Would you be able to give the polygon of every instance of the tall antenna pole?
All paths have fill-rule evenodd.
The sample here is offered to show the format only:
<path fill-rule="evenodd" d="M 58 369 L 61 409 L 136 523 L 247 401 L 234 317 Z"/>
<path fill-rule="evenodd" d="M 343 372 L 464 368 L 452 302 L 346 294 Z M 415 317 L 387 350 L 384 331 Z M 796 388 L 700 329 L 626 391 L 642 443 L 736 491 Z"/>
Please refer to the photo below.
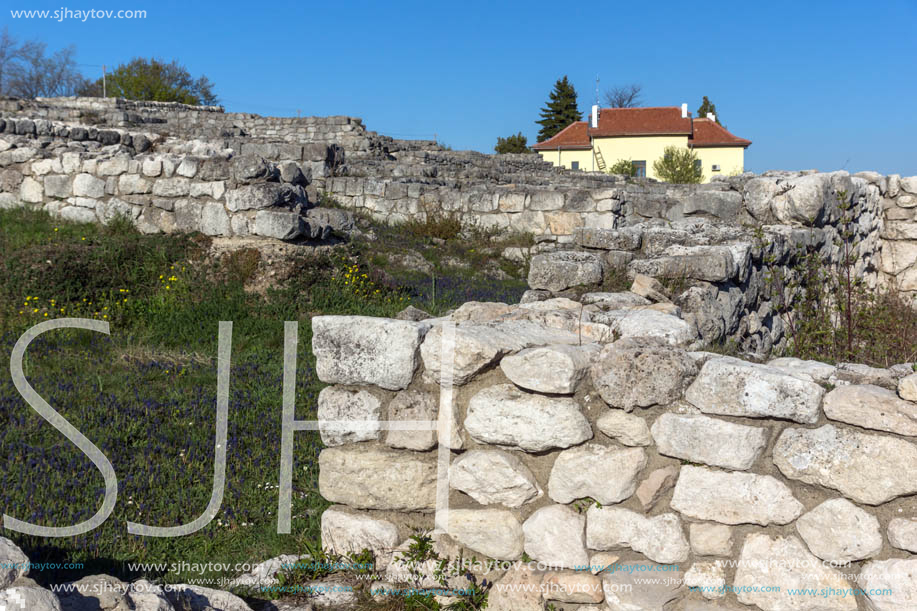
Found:
<path fill-rule="evenodd" d="M 599 77 L 597 74 L 596 79 L 596 105 L 600 105 L 599 94 Z"/>

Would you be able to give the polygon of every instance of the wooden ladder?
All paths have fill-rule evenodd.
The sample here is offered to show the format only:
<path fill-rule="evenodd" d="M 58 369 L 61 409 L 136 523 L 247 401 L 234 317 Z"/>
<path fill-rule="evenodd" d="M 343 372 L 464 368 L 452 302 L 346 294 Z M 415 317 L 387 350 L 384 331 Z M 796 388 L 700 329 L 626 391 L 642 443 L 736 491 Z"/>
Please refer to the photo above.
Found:
<path fill-rule="evenodd" d="M 596 148 L 594 151 L 598 169 L 601 171 L 606 171 L 606 165 L 603 157 L 600 150 Z"/>

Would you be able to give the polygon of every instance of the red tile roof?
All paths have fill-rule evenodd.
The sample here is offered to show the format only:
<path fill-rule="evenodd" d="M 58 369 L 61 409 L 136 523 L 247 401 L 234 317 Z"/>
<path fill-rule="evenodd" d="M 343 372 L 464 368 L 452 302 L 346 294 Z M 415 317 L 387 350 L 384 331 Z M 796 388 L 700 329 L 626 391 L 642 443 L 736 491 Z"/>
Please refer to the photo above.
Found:
<path fill-rule="evenodd" d="M 706 118 L 700 119 L 682 118 L 680 107 L 649 107 L 647 108 L 611 108 L 601 109 L 597 128 L 591 129 L 587 121 L 573 123 L 550 139 L 533 145 L 534 150 L 579 149 L 591 149 L 590 138 L 603 137 L 661 135 L 688 135 L 688 145 L 695 147 L 736 146 L 748 147 L 752 142 L 733 135 L 721 126 Z"/>
<path fill-rule="evenodd" d="M 689 139 L 689 143 L 693 148 L 704 147 L 734 147 L 739 146 L 746 147 L 750 145 L 751 141 L 737 137 L 716 122 L 706 118 L 694 119 L 694 130 L 693 137 Z"/>
<path fill-rule="evenodd" d="M 681 117 L 681 107 L 647 107 L 645 108 L 614 108 L 602 109 L 599 114 L 598 127 L 588 131 L 594 137 L 634 136 L 641 135 L 691 135 L 691 119 Z"/>
<path fill-rule="evenodd" d="M 559 148 L 564 150 L 577 149 L 590 149 L 591 145 L 588 134 L 588 124 L 584 121 L 579 121 L 571 124 L 546 141 L 533 145 L 533 149 L 537 150 L 542 149 L 550 150 Z"/>

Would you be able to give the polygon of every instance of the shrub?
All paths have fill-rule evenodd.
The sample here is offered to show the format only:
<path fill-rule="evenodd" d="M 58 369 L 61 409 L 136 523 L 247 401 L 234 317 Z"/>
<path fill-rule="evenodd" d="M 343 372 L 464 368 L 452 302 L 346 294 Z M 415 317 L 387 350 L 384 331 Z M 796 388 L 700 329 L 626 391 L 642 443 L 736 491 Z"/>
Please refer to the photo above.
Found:
<path fill-rule="evenodd" d="M 499 136 L 495 148 L 495 152 L 499 154 L 506 154 L 531 153 L 532 151 L 527 147 L 527 137 L 520 132 L 505 138 Z"/>
<path fill-rule="evenodd" d="M 698 184 L 703 182 L 704 178 L 700 161 L 693 149 L 671 146 L 665 148 L 663 157 L 655 161 L 653 165 L 655 174 L 661 179 L 667 182 L 679 184 Z"/>
<path fill-rule="evenodd" d="M 836 265 L 826 260 L 818 246 L 802 246 L 797 253 L 797 261 L 790 274 L 784 274 L 780 267 L 773 266 L 766 277 L 773 292 L 777 311 L 786 325 L 788 354 L 799 358 L 833 362 L 855 362 L 880 367 L 913 361 L 917 356 L 914 342 L 917 337 L 917 310 L 893 289 L 871 291 L 855 273 L 857 258 L 853 231 L 854 221 L 851 205 L 846 192 L 840 191 L 838 195 L 841 212 L 838 237 L 835 245 L 839 248 L 841 259 Z"/>
<path fill-rule="evenodd" d="M 629 176 L 632 177 L 636 175 L 636 171 L 631 160 L 629 159 L 620 159 L 610 166 L 607 171 L 609 174 Z"/>
<path fill-rule="evenodd" d="M 445 240 L 451 240 L 458 237 L 462 229 L 461 219 L 456 212 L 446 212 L 429 204 L 424 204 L 422 214 L 403 223 L 402 228 L 411 235 L 417 237 Z"/>

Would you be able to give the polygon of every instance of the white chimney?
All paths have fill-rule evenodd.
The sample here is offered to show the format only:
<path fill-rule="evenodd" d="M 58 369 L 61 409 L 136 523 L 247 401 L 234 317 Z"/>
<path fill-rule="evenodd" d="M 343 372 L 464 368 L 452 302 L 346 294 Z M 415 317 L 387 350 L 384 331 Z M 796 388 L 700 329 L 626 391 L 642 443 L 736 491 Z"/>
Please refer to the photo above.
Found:
<path fill-rule="evenodd" d="M 715 114 L 707 112 L 707 117 L 710 121 L 715 122 L 716 120 Z"/>
<path fill-rule="evenodd" d="M 688 104 L 686 103 L 682 103 L 681 108 L 682 118 L 688 118 Z"/>
<path fill-rule="evenodd" d="M 591 127 L 596 130 L 598 126 L 598 121 L 599 107 L 598 105 L 592 105 L 591 122 Z"/>

